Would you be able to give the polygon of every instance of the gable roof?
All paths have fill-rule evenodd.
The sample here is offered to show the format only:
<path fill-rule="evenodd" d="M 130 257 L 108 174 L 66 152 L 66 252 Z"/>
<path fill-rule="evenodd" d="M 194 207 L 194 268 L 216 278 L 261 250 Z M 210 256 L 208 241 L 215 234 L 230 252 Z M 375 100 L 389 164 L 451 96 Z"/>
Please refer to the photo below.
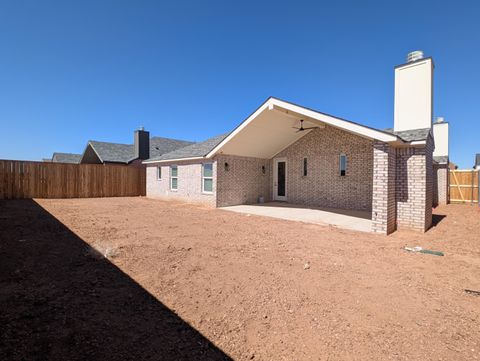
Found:
<path fill-rule="evenodd" d="M 391 129 L 381 130 L 324 113 L 276 98 L 270 97 L 231 132 L 197 144 L 185 147 L 158 157 L 152 157 L 143 163 L 205 158 L 210 158 L 219 153 L 225 152 L 227 154 L 251 156 L 254 152 L 260 157 L 272 157 L 285 147 L 299 139 L 303 135 L 291 131 L 293 121 L 296 126 L 301 118 L 307 123 L 306 127 L 323 127 L 327 125 L 340 129 L 365 138 L 396 145 L 407 144 L 424 144 L 431 134 L 430 128 L 412 130 L 399 132 L 395 132 Z"/>
<path fill-rule="evenodd" d="M 169 161 L 186 159 L 199 158 L 205 157 L 211 150 L 227 137 L 229 133 L 219 135 L 208 139 L 202 142 L 194 143 L 165 154 L 149 158 L 149 159 L 144 161 L 144 163 L 148 163 L 160 161 L 164 161 L 169 160 Z"/>
<path fill-rule="evenodd" d="M 99 158 L 101 162 L 106 162 L 127 163 L 132 160 L 134 153 L 134 148 L 132 144 L 125 144 L 105 142 L 95 141 L 89 141 L 88 145 L 92 147 Z"/>
<path fill-rule="evenodd" d="M 51 160 L 52 162 L 61 163 L 72 163 L 79 164 L 82 157 L 82 154 L 66 153 L 54 152 Z"/>
<path fill-rule="evenodd" d="M 265 158 L 270 158 L 290 144 L 295 142 L 308 132 L 303 133 L 292 132 L 291 128 L 301 120 L 306 121 L 306 127 L 323 127 L 327 125 L 343 130 L 362 137 L 389 143 L 404 143 L 402 139 L 393 134 L 367 126 L 294 104 L 271 96 L 254 112 L 248 117 L 205 157 L 209 158 L 217 154 L 223 152 L 227 154 Z"/>

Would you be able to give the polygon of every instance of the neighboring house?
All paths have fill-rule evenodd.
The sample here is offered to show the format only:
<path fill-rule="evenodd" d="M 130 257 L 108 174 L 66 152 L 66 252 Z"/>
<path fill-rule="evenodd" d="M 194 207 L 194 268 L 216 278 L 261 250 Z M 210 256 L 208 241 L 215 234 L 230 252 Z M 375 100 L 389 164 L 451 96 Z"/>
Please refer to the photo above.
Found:
<path fill-rule="evenodd" d="M 80 154 L 69 153 L 65 153 L 55 152 L 52 157 L 50 161 L 54 163 L 71 163 L 76 164 L 80 163 L 80 162 L 82 155 Z"/>
<path fill-rule="evenodd" d="M 480 153 L 478 154 L 476 154 L 474 169 L 479 170 L 480 170 Z"/>
<path fill-rule="evenodd" d="M 372 231 L 387 234 L 398 228 L 409 228 L 424 231 L 432 225 L 432 208 L 434 193 L 433 155 L 435 144 L 432 128 L 433 94 L 433 60 L 415 52 L 416 57 L 395 68 L 395 101 L 394 128 L 388 131 L 379 130 L 275 98 L 269 98 L 252 114 L 229 134 L 216 137 L 143 161 L 147 166 L 147 196 L 168 199 L 179 199 L 219 207 L 268 201 L 285 201 L 295 204 L 371 212 Z M 445 159 L 436 158 L 440 163 Z"/>
<path fill-rule="evenodd" d="M 192 144 L 193 142 L 181 140 L 159 137 L 154 137 L 150 138 L 148 131 L 141 129 L 134 132 L 134 144 L 123 144 L 107 142 L 93 141 L 89 141 L 81 157 L 80 163 L 85 164 L 100 164 L 109 163 L 141 165 L 141 161 L 149 158 L 158 156 Z"/>

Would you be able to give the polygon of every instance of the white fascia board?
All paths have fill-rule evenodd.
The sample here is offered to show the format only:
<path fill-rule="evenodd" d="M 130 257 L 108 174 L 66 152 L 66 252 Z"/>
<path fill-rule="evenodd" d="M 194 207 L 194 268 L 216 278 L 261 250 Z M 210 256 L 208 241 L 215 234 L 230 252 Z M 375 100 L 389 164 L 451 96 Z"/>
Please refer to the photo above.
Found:
<path fill-rule="evenodd" d="M 209 158 L 216 154 L 219 150 L 247 126 L 261 113 L 266 109 L 273 110 L 277 107 L 294 112 L 309 118 L 309 121 L 316 121 L 336 127 L 371 139 L 375 139 L 380 141 L 389 143 L 394 142 L 403 142 L 399 137 L 354 123 L 321 113 L 274 98 L 270 98 L 263 104 L 220 143 L 205 156 Z"/>
<path fill-rule="evenodd" d="M 413 141 L 408 144 L 415 145 L 426 145 L 426 141 L 424 140 L 420 141 Z"/>
<path fill-rule="evenodd" d="M 425 147 L 427 142 L 423 140 L 421 141 L 403 142 L 389 143 L 392 145 L 397 148 L 420 147 L 418 148 Z"/>
<path fill-rule="evenodd" d="M 303 107 L 282 101 L 278 99 L 271 99 L 274 105 L 303 115 L 312 119 L 313 120 L 317 120 L 321 122 L 368 138 L 379 140 L 383 142 L 394 142 L 400 140 L 397 136 L 383 132 L 364 126 L 332 116 L 314 111 Z"/>
<path fill-rule="evenodd" d="M 179 158 L 175 159 L 157 160 L 147 160 L 142 162 L 142 164 L 147 164 L 164 163 L 168 163 L 185 161 L 196 160 L 201 160 L 209 158 L 207 157 L 190 157 L 188 158 Z"/>

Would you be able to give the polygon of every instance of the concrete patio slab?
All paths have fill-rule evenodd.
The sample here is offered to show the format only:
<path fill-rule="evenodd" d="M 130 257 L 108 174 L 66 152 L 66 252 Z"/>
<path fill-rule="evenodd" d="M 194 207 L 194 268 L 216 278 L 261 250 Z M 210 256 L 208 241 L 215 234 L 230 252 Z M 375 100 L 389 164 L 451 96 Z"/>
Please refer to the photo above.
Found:
<path fill-rule="evenodd" d="M 257 215 L 295 221 L 324 225 L 332 225 L 340 228 L 365 232 L 371 232 L 371 213 L 363 211 L 356 211 L 304 206 L 291 204 L 282 202 L 268 202 L 270 203 L 251 205 L 240 205 L 224 207 L 219 209 L 241 213 Z"/>

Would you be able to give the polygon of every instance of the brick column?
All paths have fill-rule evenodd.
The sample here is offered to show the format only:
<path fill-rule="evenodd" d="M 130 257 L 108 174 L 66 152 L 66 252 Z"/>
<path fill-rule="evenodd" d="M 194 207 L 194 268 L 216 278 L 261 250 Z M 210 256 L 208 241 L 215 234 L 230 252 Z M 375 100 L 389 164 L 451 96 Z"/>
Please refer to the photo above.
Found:
<path fill-rule="evenodd" d="M 372 207 L 372 231 L 378 233 L 389 234 L 396 230 L 396 202 L 395 198 L 396 186 L 395 182 L 396 164 L 396 159 L 395 150 L 385 143 L 374 142 L 373 158 L 373 184 Z"/>
<path fill-rule="evenodd" d="M 425 232 L 431 226 L 432 220 L 432 208 L 434 195 L 433 156 L 433 137 L 428 137 L 427 144 L 423 147 L 419 147 L 397 148 L 397 167 L 396 171 L 397 187 L 396 202 L 397 224 L 397 228 L 402 229 L 407 228 Z"/>
<path fill-rule="evenodd" d="M 435 166 L 434 167 L 434 182 L 436 181 L 436 184 L 434 183 L 434 190 L 437 190 L 436 198 L 434 195 L 434 204 L 439 205 L 444 205 L 448 203 L 448 186 L 449 188 L 448 179 L 448 164 L 440 164 Z"/>

